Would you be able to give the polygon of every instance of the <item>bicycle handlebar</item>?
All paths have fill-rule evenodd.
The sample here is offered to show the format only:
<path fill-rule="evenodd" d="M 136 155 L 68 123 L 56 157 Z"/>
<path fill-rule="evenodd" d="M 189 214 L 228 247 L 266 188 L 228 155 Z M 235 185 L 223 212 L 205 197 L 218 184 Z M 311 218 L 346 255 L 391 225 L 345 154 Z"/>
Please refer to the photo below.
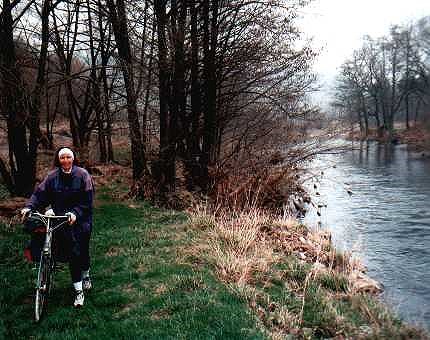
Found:
<path fill-rule="evenodd" d="M 49 215 L 41 214 L 37 212 L 30 212 L 28 216 L 30 218 L 34 216 L 46 218 L 59 219 L 64 218 L 68 219 L 70 217 L 67 215 Z"/>
<path fill-rule="evenodd" d="M 49 223 L 49 220 L 55 220 L 53 219 L 59 220 L 63 219 L 65 221 L 59 222 L 56 226 L 49 228 L 52 232 L 62 226 L 69 221 L 70 216 L 66 215 L 51 215 L 41 214 L 37 212 L 29 212 L 27 218 L 34 218 L 40 221 L 46 226 L 48 227 Z"/>

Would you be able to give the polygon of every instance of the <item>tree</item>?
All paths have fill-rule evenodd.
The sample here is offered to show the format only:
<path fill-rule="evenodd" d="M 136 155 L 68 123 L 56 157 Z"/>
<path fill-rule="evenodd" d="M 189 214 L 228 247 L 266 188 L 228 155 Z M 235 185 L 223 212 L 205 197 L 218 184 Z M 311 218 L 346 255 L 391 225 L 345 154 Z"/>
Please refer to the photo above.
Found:
<path fill-rule="evenodd" d="M 374 40 L 370 37 L 366 37 L 361 48 L 354 52 L 353 59 L 345 62 L 343 66 L 337 89 L 337 98 L 343 97 L 345 101 L 344 106 L 349 108 L 352 103 L 361 103 L 350 109 L 357 111 L 357 117 L 355 121 L 365 130 L 363 135 L 367 136 L 368 126 L 367 116 L 374 116 L 379 137 L 387 133 L 389 138 L 393 135 L 394 122 L 404 116 L 406 130 L 410 128 L 410 112 L 415 107 L 415 117 L 424 100 L 423 95 L 427 92 L 425 82 L 426 77 L 425 60 L 421 40 L 416 32 L 416 25 L 409 25 L 404 27 L 396 26 L 392 27 L 389 36 Z M 342 105 L 340 101 L 336 101 L 337 105 Z"/>
<path fill-rule="evenodd" d="M 51 29 L 44 32 L 37 24 L 33 29 L 34 34 L 50 32 L 48 45 L 39 45 L 35 48 L 46 60 L 45 72 L 39 74 L 34 99 L 41 98 L 42 88 L 45 96 L 46 130 L 52 145 L 56 112 L 66 109 L 74 145 L 85 162 L 89 160 L 89 143 L 94 132 L 98 132 L 98 141 L 101 161 L 113 160 L 113 151 L 110 136 L 115 122 L 126 115 L 130 138 L 134 185 L 141 197 L 169 199 L 183 179 L 188 189 L 213 194 L 221 174 L 257 161 L 268 161 L 273 153 L 284 149 L 285 138 L 290 138 L 291 127 L 295 124 L 303 126 L 307 116 L 314 111 L 305 104 L 305 97 L 314 80 L 310 67 L 315 54 L 309 46 L 295 47 L 300 35 L 295 25 L 298 10 L 307 2 L 297 0 L 261 2 L 242 0 L 225 1 L 181 0 L 130 1 L 124 0 L 85 0 L 74 2 L 57 2 L 46 23 Z M 18 92 L 11 96 L 27 109 L 27 103 Z M 31 110 L 41 113 L 44 109 L 36 99 Z M 150 187 L 155 183 L 158 193 L 154 193 Z"/>
<path fill-rule="evenodd" d="M 47 55 L 49 15 L 52 8 L 49 0 L 42 1 L 41 18 L 42 26 L 41 47 L 38 59 L 38 68 L 35 88 L 31 94 L 26 93 L 20 68 L 17 57 L 14 33 L 16 23 L 34 2 L 29 2 L 17 11 L 22 2 L 18 1 L 3 0 L 2 11 L 0 15 L 0 39 L 3 44 L 0 54 L 0 64 L 2 88 L 3 93 L 1 107 L 6 116 L 9 147 L 9 170 L 4 160 L 0 158 L 0 170 L 3 178 L 10 192 L 17 195 L 26 196 L 32 193 L 35 184 L 36 172 L 37 150 L 41 137 L 39 124 L 40 118 L 41 96 L 45 81 L 45 70 Z M 14 20 L 14 11 L 17 12 Z M 31 100 L 27 100 L 28 96 Z"/>
<path fill-rule="evenodd" d="M 140 180 L 144 177 L 149 177 L 149 171 L 147 167 L 144 144 L 142 139 L 137 107 L 137 98 L 134 75 L 133 60 L 130 45 L 128 29 L 128 22 L 126 12 L 126 8 L 124 0 L 117 0 L 115 5 L 114 0 L 107 0 L 109 14 L 109 18 L 112 24 L 119 57 L 120 67 L 122 72 L 126 93 L 127 108 L 131 145 L 131 150 L 133 165 L 133 177 L 135 181 Z"/>

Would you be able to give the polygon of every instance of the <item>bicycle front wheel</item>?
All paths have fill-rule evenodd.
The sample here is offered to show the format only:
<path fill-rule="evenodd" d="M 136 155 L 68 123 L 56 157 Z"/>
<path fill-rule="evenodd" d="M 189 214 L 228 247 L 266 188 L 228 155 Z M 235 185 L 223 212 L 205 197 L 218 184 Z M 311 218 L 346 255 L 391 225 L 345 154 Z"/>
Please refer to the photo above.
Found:
<path fill-rule="evenodd" d="M 49 255 L 42 254 L 40 261 L 37 281 L 36 285 L 35 304 L 35 321 L 38 322 L 42 316 L 43 310 L 47 302 L 47 298 L 50 290 L 52 269 L 51 266 L 52 260 Z"/>

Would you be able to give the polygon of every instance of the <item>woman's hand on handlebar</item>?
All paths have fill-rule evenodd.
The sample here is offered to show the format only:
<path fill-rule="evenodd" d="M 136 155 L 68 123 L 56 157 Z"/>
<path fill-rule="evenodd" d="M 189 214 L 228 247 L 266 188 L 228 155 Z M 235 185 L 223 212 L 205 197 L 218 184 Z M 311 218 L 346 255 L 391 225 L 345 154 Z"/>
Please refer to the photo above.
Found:
<path fill-rule="evenodd" d="M 68 212 L 64 215 L 68 216 L 68 221 L 69 225 L 73 225 L 76 221 L 77 218 L 75 214 L 71 212 Z"/>
<path fill-rule="evenodd" d="M 29 208 L 24 208 L 20 211 L 21 217 L 21 222 L 24 222 L 31 212 L 31 209 Z"/>

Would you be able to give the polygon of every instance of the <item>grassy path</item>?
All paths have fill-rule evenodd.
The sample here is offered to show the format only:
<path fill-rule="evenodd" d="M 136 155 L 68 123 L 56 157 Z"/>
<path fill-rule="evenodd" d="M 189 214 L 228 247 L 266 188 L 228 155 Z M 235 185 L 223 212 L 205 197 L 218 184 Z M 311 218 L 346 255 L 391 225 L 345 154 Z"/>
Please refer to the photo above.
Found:
<path fill-rule="evenodd" d="M 180 250 L 189 247 L 192 232 L 187 231 L 184 223 L 186 218 L 183 214 L 161 211 L 144 204 L 129 205 L 119 203 L 103 202 L 95 211 L 95 226 L 92 241 L 92 270 L 94 289 L 87 294 L 84 309 L 76 310 L 71 307 L 72 302 L 71 287 L 67 267 L 57 273 L 54 290 L 45 316 L 39 325 L 33 322 L 33 290 L 36 271 L 22 259 L 22 249 L 27 236 L 20 231 L 20 226 L 0 226 L 0 314 L 0 339 L 134 339 L 139 338 L 162 339 L 174 338 L 185 339 L 245 338 L 258 339 L 264 338 L 244 301 L 235 295 L 216 279 L 209 270 L 192 266 Z"/>

